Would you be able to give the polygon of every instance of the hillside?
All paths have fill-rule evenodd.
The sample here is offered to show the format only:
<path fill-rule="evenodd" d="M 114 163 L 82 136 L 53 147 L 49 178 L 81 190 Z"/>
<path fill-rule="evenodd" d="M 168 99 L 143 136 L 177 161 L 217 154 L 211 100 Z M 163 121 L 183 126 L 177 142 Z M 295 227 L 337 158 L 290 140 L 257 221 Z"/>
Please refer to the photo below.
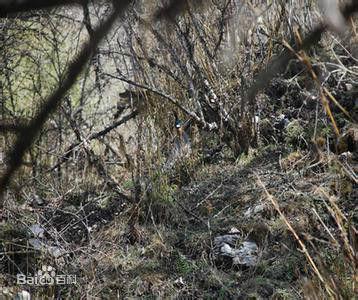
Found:
<path fill-rule="evenodd" d="M 357 294 L 357 250 L 358 88 L 357 1 L 248 1 L 226 0 L 210 1 L 172 0 L 155 2 L 133 1 L 31 1 L 0 1 L 0 299 L 192 299 L 355 299 Z"/>

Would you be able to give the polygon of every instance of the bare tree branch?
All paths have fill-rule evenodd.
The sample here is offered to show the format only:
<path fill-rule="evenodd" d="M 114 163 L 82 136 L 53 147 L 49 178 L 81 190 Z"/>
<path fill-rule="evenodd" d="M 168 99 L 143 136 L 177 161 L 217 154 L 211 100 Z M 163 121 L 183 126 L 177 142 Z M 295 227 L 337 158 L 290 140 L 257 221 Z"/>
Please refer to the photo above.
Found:
<path fill-rule="evenodd" d="M 204 128 L 211 130 L 217 129 L 217 128 L 216 124 L 210 123 L 205 122 L 205 120 L 203 120 L 194 112 L 188 109 L 183 106 L 173 97 L 167 94 L 152 87 L 138 83 L 135 82 L 129 79 L 122 76 L 116 76 L 111 74 L 105 73 L 103 75 L 116 79 L 120 80 L 134 86 L 150 91 L 168 100 L 177 107 L 181 110 L 187 115 L 191 117 L 195 120 L 195 122 L 202 126 Z"/>
<path fill-rule="evenodd" d="M 134 110 L 134 111 L 125 116 L 121 119 L 115 122 L 109 126 L 98 132 L 96 132 L 90 135 L 86 140 L 87 141 L 100 138 L 104 136 L 114 129 L 134 118 L 138 115 L 138 110 Z M 73 151 L 76 147 L 80 146 L 83 142 L 75 142 L 68 147 L 65 153 L 60 159 L 58 163 L 52 167 L 49 171 L 52 171 L 59 167 L 62 163 L 66 162 Z"/>
<path fill-rule="evenodd" d="M 6 0 L 0 0 L 0 17 L 7 17 L 11 14 L 23 12 L 28 12 L 32 10 L 44 9 L 48 9 L 54 7 L 66 5 L 80 4 L 83 1 L 79 0 L 30 0 L 26 1 Z"/>
<path fill-rule="evenodd" d="M 113 11 L 106 21 L 95 30 L 91 40 L 84 45 L 81 51 L 68 68 L 65 76 L 59 87 L 48 98 L 40 111 L 31 121 L 27 128 L 20 133 L 10 153 L 9 152 L 8 166 L 0 180 L 0 194 L 1 198 L 12 177 L 15 172 L 21 165 L 24 154 L 30 147 L 44 124 L 50 115 L 54 112 L 64 96 L 73 85 L 94 51 L 102 39 L 108 32 L 117 18 L 131 1 L 129 0 L 125 0 L 116 4 Z M 0 207 L 3 204 L 1 200 Z"/>

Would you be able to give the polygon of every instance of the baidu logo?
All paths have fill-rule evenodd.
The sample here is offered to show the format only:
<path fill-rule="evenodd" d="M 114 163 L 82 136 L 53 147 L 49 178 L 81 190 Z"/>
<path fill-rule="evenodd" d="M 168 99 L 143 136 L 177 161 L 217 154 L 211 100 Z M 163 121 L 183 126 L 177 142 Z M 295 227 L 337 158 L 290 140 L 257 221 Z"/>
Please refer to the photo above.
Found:
<path fill-rule="evenodd" d="M 38 286 L 55 285 L 76 284 L 76 275 L 57 275 L 54 267 L 48 266 L 42 266 L 41 270 L 38 270 L 33 276 L 21 274 L 17 274 L 17 284 L 22 285 L 33 285 Z"/>

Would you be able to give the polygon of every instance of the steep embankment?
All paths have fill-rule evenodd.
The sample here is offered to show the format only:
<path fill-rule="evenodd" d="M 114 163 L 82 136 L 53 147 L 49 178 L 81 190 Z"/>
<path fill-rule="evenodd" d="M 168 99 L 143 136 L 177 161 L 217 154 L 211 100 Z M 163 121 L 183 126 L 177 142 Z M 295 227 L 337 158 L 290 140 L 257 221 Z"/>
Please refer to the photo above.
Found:
<path fill-rule="evenodd" d="M 347 297 L 352 290 L 352 265 L 345 261 L 339 244 L 341 235 L 335 220 L 335 213 L 330 213 L 329 208 L 333 202 L 340 207 L 345 219 L 340 220 L 346 225 L 357 221 L 357 210 L 354 203 L 358 192 L 344 166 L 353 162 L 347 162 L 345 157 L 323 156 L 318 160 L 308 153 L 295 152 L 288 155 L 284 149 L 268 149 L 253 153 L 236 162 L 224 162 L 214 165 L 204 165 L 196 169 L 193 181 L 178 190 L 172 202 L 153 205 L 145 212 L 147 219 L 129 230 L 121 216 L 95 238 L 100 245 L 106 245 L 104 254 L 96 259 L 97 264 L 111 283 L 110 288 L 105 280 L 101 286 L 101 294 L 106 290 L 107 296 L 116 291 L 127 296 L 170 296 L 218 297 L 227 298 L 248 297 L 284 299 L 303 298 L 302 289 L 311 294 L 327 293 L 317 282 L 308 260 L 311 256 L 325 281 L 333 272 L 337 273 L 336 284 Z M 301 246 L 289 229 L 288 223 L 308 249 L 306 254 L 301 251 Z M 285 219 L 281 217 L 270 200 L 271 194 L 278 203 L 279 208 Z M 99 280 L 102 275 L 96 273 L 92 279 Z M 343 283 L 339 279 L 341 274 L 347 279 Z M 134 243 L 129 242 L 132 236 L 136 237 Z M 309 284 L 305 278 L 314 279 Z M 97 286 L 92 289 L 99 291 Z"/>
<path fill-rule="evenodd" d="M 352 226 L 357 223 L 357 209 L 354 201 L 357 197 L 357 190 L 348 168 L 357 166 L 352 158 L 344 156 L 337 157 L 321 154 L 320 158 L 299 151 L 287 154 L 285 149 L 271 148 L 255 151 L 237 161 L 222 161 L 218 163 L 196 166 L 191 181 L 160 202 L 153 202 L 140 212 L 139 223 L 133 223 L 133 214 L 138 213 L 128 200 L 114 196 L 113 191 L 68 195 L 59 206 L 32 209 L 28 214 L 28 218 L 37 216 L 44 233 L 37 238 L 48 245 L 43 249 L 28 254 L 26 260 L 38 265 L 45 264 L 55 266 L 58 271 L 64 274 L 77 274 L 76 289 L 72 286 L 57 286 L 53 289 L 32 286 L 26 287 L 34 297 L 57 295 L 63 297 L 96 296 L 102 298 L 110 297 L 179 296 L 216 298 L 299 299 L 303 297 L 303 289 L 311 295 L 321 293 L 319 297 L 327 295 L 327 285 L 332 273 L 340 296 L 349 297 L 353 295 L 354 265 L 349 256 L 354 249 Z M 20 267 L 26 264 L 22 256 L 11 258 Z M 313 271 L 313 265 L 308 262 L 311 257 L 317 270 Z M 16 210 L 10 212 L 16 222 Z M 319 274 L 324 282 L 320 284 L 317 280 Z M 308 248 L 303 251 L 301 242 Z M 14 285 L 13 290 L 18 290 L 19 286 Z M 12 235 L 18 229 L 9 231 Z"/>

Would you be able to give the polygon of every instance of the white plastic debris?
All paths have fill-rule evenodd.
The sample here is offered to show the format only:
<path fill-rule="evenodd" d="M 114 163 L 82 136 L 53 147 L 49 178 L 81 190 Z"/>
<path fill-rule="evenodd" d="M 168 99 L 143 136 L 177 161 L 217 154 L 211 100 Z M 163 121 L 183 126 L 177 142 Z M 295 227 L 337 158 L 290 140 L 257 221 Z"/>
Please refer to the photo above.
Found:
<path fill-rule="evenodd" d="M 248 241 L 244 242 L 243 243 L 239 249 L 235 251 L 235 254 L 233 258 L 233 264 L 236 265 L 254 266 L 257 264 L 258 258 L 258 247 L 256 243 Z"/>
<path fill-rule="evenodd" d="M 31 231 L 34 236 L 35 237 L 39 238 L 43 238 L 44 234 L 44 230 L 40 224 L 33 224 L 35 225 L 31 225 L 30 228 Z"/>
<path fill-rule="evenodd" d="M 251 267 L 256 265 L 258 261 L 258 247 L 256 243 L 249 241 L 239 242 L 240 235 L 235 232 L 231 233 L 221 236 L 215 237 L 214 242 L 214 255 L 218 258 L 223 257 L 232 259 L 232 265 L 240 265 L 244 266 Z"/>
<path fill-rule="evenodd" d="M 15 295 L 15 300 L 31 300 L 31 297 L 30 293 L 25 290 L 22 291 L 17 293 L 16 297 Z"/>
<path fill-rule="evenodd" d="M 244 214 L 245 217 L 249 218 L 258 213 L 264 210 L 265 209 L 265 205 L 263 204 L 259 204 L 253 207 L 248 208 Z"/>

